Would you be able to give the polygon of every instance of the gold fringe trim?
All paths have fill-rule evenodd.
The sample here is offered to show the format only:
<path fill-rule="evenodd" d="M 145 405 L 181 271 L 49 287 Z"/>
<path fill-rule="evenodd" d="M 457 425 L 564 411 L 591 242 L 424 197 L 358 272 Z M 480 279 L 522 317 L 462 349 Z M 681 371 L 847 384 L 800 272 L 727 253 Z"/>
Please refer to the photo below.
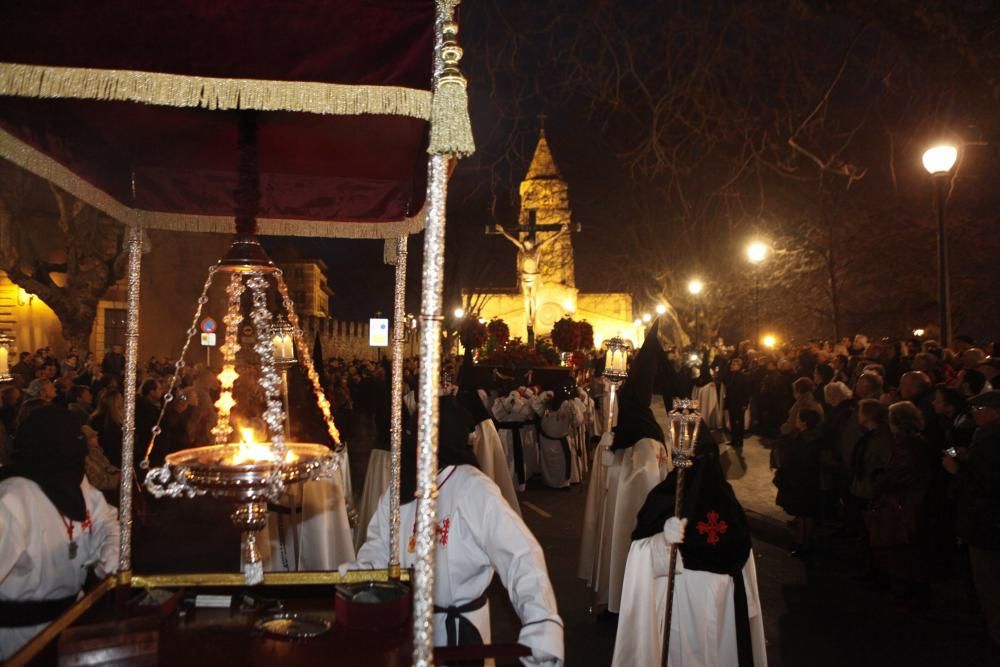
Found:
<path fill-rule="evenodd" d="M 82 178 L 57 161 L 5 131 L 0 130 L 0 156 L 52 183 L 63 190 L 124 224 L 138 224 L 144 228 L 190 232 L 208 232 L 232 234 L 234 230 L 233 217 L 166 213 L 128 207 Z M 392 239 L 405 235 L 417 233 L 424 228 L 425 215 L 423 210 L 415 216 L 392 222 L 317 221 L 261 218 L 258 222 L 258 234 L 266 236 L 298 236 L 320 238 Z"/>
<path fill-rule="evenodd" d="M 353 85 L 312 82 L 217 78 L 144 71 L 42 66 L 0 62 L 0 95 L 39 98 L 63 98 L 124 101 L 172 107 L 198 107 L 212 110 L 249 109 L 264 111 L 287 111 L 334 115 L 353 115 L 368 114 L 405 116 L 427 120 L 431 117 L 431 91 L 393 86 Z"/>

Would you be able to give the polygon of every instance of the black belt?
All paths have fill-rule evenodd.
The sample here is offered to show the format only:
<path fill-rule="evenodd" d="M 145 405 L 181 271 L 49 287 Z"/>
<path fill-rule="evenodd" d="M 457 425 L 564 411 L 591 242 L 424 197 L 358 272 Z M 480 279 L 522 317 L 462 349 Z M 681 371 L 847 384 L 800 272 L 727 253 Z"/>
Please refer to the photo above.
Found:
<path fill-rule="evenodd" d="M 0 600 L 0 627 L 12 628 L 17 627 L 26 627 L 51 622 L 65 612 L 76 602 L 78 596 L 74 595 L 69 597 L 47 600 Z"/>
<path fill-rule="evenodd" d="M 434 606 L 433 612 L 446 614 L 445 622 L 448 646 L 483 645 L 483 640 L 481 634 L 474 624 L 463 615 L 479 609 L 487 605 L 488 600 L 486 590 L 480 596 L 469 602 L 462 605 L 454 605 L 446 607 Z M 483 664 L 481 660 L 473 663 L 460 663 L 464 665 Z"/>
<path fill-rule="evenodd" d="M 738 667 L 754 667 L 754 663 L 748 604 L 742 567 L 732 575 L 734 586 L 734 599 L 738 663 Z"/>
<path fill-rule="evenodd" d="M 571 450 L 568 441 L 568 436 L 554 437 L 547 434 L 541 427 L 539 422 L 539 430 L 543 436 L 551 440 L 556 440 L 560 442 L 564 453 L 565 463 L 565 474 L 567 481 L 571 479 Z"/>
<path fill-rule="evenodd" d="M 515 473 L 518 479 L 519 484 L 525 484 L 526 472 L 524 466 L 523 446 L 521 435 L 521 429 L 526 422 L 508 421 L 506 422 L 497 422 L 497 428 L 499 429 L 512 431 L 512 442 Z"/>

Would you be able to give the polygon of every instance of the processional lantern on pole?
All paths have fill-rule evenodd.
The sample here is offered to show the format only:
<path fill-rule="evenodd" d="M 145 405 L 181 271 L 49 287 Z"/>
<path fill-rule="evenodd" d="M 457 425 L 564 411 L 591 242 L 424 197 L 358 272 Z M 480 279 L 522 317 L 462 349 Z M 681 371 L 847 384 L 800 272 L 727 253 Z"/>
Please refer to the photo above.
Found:
<path fill-rule="evenodd" d="M 685 475 L 687 470 L 693 465 L 696 447 L 702 419 L 699 402 L 693 399 L 684 399 L 674 398 L 672 411 L 668 415 L 670 430 L 672 462 L 676 472 L 676 482 L 674 516 L 680 518 L 682 513 Z M 662 665 L 666 667 L 668 663 L 670 636 L 678 544 L 671 544 L 669 558 L 667 594 L 663 644 Z"/>
<path fill-rule="evenodd" d="M 627 368 L 631 347 L 628 341 L 616 335 L 607 341 L 606 345 L 605 366 L 603 374 L 610 382 L 610 396 L 606 430 L 610 432 L 614 425 L 614 412 L 617 389 L 627 377 Z"/>

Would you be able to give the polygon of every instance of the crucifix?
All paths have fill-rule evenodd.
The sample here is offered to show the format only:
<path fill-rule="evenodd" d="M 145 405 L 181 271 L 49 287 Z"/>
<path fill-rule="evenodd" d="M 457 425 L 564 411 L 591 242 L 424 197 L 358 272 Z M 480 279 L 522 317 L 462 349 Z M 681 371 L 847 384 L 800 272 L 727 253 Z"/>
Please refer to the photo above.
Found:
<path fill-rule="evenodd" d="M 571 224 L 537 224 L 535 209 L 522 210 L 520 224 L 508 229 L 499 224 L 492 227 L 486 226 L 486 234 L 501 234 L 518 249 L 517 260 L 518 277 L 523 297 L 527 324 L 528 346 L 534 345 L 534 329 L 537 310 L 537 297 L 541 282 L 540 269 L 543 250 L 565 234 L 571 231 Z M 539 232 L 557 232 L 540 242 L 536 239 Z M 572 231 L 580 231 L 580 224 L 572 225 Z"/>

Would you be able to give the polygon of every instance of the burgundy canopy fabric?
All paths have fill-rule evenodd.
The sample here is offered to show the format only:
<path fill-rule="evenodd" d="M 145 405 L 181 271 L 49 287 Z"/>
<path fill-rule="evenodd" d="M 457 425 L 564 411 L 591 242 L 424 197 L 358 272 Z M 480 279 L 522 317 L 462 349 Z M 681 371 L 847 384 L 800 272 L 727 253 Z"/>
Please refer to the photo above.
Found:
<path fill-rule="evenodd" d="M 270 220 L 291 233 L 380 237 L 413 230 L 424 199 L 435 1 L 431 0 L 298 0 L 291 2 L 256 0 L 175 0 L 168 2 L 35 0 L 3 3 L 0 30 L 0 155 L 35 171 L 113 214 L 108 197 L 158 227 L 218 229 L 233 214 L 238 152 L 237 129 L 239 108 L 257 109 L 262 231 Z"/>

